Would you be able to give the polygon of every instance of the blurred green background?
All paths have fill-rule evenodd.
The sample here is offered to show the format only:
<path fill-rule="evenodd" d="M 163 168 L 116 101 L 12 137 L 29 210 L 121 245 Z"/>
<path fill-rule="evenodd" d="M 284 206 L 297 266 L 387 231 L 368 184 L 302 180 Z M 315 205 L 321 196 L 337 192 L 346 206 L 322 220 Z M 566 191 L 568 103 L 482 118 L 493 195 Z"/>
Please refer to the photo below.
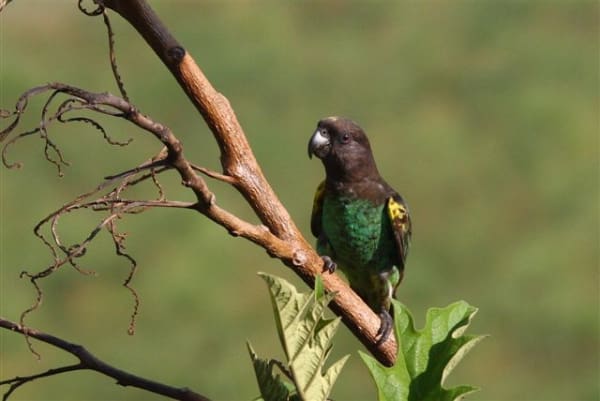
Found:
<path fill-rule="evenodd" d="M 492 335 L 473 351 L 450 378 L 448 385 L 467 383 L 483 387 L 472 400 L 599 400 L 599 230 L 599 118 L 599 3 L 595 1 L 274 2 L 162 1 L 150 2 L 215 85 L 230 99 L 267 177 L 307 237 L 313 191 L 324 174 L 318 161 L 307 159 L 306 145 L 318 119 L 330 115 L 346 115 L 358 121 L 370 136 L 382 175 L 409 200 L 414 223 L 413 246 L 400 296 L 422 324 L 425 309 L 463 299 L 481 308 L 469 332 Z M 245 240 L 234 238 L 199 214 L 174 210 L 158 210 L 121 220 L 120 228 L 129 233 L 127 250 L 139 260 L 139 270 L 133 282 L 142 300 L 135 336 L 126 335 L 133 300 L 121 284 L 128 272 L 128 262 L 115 256 L 107 234 L 101 235 L 81 262 L 99 276 L 83 276 L 66 266 L 40 283 L 46 294 L 43 307 L 28 317 L 29 325 L 85 345 L 103 360 L 140 375 L 192 388 L 216 400 L 249 400 L 258 393 L 245 344 L 248 338 L 261 356 L 280 356 L 266 287 L 255 272 L 264 271 L 282 276 L 306 288 L 288 269 Z M 85 126 L 55 127 L 50 133 L 72 165 L 61 180 L 43 156 L 43 142 L 32 137 L 12 147 L 7 157 L 24 162 L 22 170 L 0 169 L 0 315 L 16 320 L 36 297 L 31 284 L 18 278 L 20 270 L 38 271 L 52 262 L 48 251 L 32 234 L 33 224 L 66 201 L 93 187 L 104 177 L 135 165 L 161 149 L 155 140 L 125 124 L 110 121 L 105 125 L 117 139 L 135 138 L 127 149 L 106 146 L 99 133 Z M 0 15 L 0 108 L 11 108 L 22 91 L 49 81 L 62 81 L 91 90 L 116 92 L 107 59 L 106 34 L 101 19 L 82 16 L 74 1 L 20 1 L 11 3 Z M 165 69 L 132 29 L 116 16 L 114 21 L 121 72 L 133 102 L 155 119 L 169 125 L 184 142 L 187 156 L 199 164 L 219 170 L 217 147 L 208 130 Z M 113 381 L 93 373 L 80 372 L 37 381 L 17 389 L 11 400 L 148 400 L 160 397 L 115 385 Z M 63 353 L 36 343 L 41 362 L 30 354 L 22 337 L 0 330 L 0 378 L 29 374 L 74 361 Z M 375 400 L 375 389 L 355 351 L 362 346 L 342 327 L 331 360 L 349 352 L 352 356 L 334 389 L 334 400 Z M 100 217 L 86 212 L 65 216 L 62 235 L 67 243 L 82 241 Z M 239 195 L 222 184 L 210 182 L 220 204 L 247 219 L 256 220 Z M 193 200 L 173 174 L 163 180 L 170 199 Z M 34 102 L 22 128 L 36 126 L 41 101 Z M 130 196 L 156 196 L 149 185 Z"/>

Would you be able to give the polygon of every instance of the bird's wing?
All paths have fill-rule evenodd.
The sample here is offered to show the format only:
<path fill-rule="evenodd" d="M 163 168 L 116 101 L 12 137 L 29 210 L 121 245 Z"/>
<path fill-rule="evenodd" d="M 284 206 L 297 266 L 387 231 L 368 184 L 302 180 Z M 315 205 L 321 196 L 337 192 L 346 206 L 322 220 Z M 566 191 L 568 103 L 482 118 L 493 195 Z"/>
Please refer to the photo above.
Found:
<path fill-rule="evenodd" d="M 323 202 L 325 191 L 325 180 L 318 185 L 314 198 L 313 207 L 311 217 L 311 231 L 314 236 L 318 238 L 322 231 L 321 223 L 322 219 L 322 214 Z"/>
<path fill-rule="evenodd" d="M 412 232 L 411 221 L 408 209 L 404 201 L 400 195 L 395 194 L 387 199 L 387 210 L 391 223 L 397 246 L 398 255 L 397 264 L 398 269 L 402 272 L 403 271 L 410 244 L 410 239 Z"/>

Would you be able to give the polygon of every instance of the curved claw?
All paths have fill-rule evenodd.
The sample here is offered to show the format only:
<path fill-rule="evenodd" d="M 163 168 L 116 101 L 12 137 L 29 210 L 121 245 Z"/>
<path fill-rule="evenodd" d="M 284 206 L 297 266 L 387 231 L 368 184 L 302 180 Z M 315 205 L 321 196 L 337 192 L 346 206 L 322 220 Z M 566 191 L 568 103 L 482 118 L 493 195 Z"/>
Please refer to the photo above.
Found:
<path fill-rule="evenodd" d="M 376 343 L 376 347 L 382 344 L 387 340 L 389 336 L 392 331 L 393 323 L 393 319 L 388 311 L 385 310 L 381 312 L 380 311 L 379 316 L 381 320 L 381 324 L 377 332 L 376 336 L 381 338 L 379 338 Z"/>
<path fill-rule="evenodd" d="M 324 269 L 331 273 L 335 272 L 337 265 L 329 256 L 321 256 L 322 261 L 323 259 L 324 265 Z"/>

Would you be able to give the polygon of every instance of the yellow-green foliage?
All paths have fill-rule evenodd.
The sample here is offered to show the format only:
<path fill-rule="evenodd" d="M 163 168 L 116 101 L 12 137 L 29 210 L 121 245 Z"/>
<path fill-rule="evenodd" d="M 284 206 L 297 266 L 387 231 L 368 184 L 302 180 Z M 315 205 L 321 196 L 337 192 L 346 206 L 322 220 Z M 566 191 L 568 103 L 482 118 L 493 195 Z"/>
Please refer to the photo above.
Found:
<path fill-rule="evenodd" d="M 248 347 L 254 366 L 262 398 L 266 401 L 300 400 L 305 401 L 326 401 L 340 372 L 349 356 L 345 356 L 326 368 L 327 359 L 333 346 L 332 341 L 340 322 L 340 318 L 324 319 L 325 308 L 335 295 L 327 294 L 319 290 L 303 293 L 298 292 L 294 286 L 282 278 L 263 273 L 259 273 L 268 285 L 278 335 L 285 354 L 285 361 L 259 359 L 248 342 Z M 280 375 L 274 375 L 273 365 L 281 366 L 288 379 L 283 381 Z"/>

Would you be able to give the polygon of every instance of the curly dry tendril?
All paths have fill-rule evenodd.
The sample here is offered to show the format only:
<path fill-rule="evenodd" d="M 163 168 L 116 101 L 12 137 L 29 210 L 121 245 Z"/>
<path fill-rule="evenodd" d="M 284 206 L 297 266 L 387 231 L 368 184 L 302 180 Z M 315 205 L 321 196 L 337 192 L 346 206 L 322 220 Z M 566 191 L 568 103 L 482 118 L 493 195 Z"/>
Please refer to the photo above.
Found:
<path fill-rule="evenodd" d="M 44 140 L 44 153 L 46 160 L 55 165 L 58 171 L 59 176 L 63 176 L 63 168 L 69 165 L 56 143 L 50 138 L 48 128 L 55 121 L 65 124 L 75 122 L 86 123 L 102 133 L 105 140 L 111 145 L 124 146 L 128 145 L 132 140 L 131 138 L 125 141 L 118 141 L 109 136 L 101 124 L 89 117 L 78 116 L 66 118 L 66 114 L 75 111 L 90 110 L 112 115 L 119 116 L 119 114 L 100 109 L 98 105 L 91 104 L 79 98 L 71 97 L 61 102 L 54 112 L 49 112 L 58 95 L 65 92 L 59 89 L 54 90 L 51 84 L 33 88 L 24 93 L 18 100 L 13 111 L 1 110 L 0 119 L 15 118 L 4 130 L 0 131 L 0 142 L 4 141 L 19 123 L 22 115 L 26 112 L 30 98 L 48 91 L 53 91 L 46 101 L 42 109 L 40 122 L 37 127 L 17 134 L 4 144 L 2 148 L 2 162 L 8 168 L 20 168 L 23 164 L 19 162 L 10 163 L 7 159 L 7 149 L 16 142 L 26 137 L 38 134 L 40 139 Z"/>
<path fill-rule="evenodd" d="M 158 155 L 131 169 L 106 177 L 103 182 L 90 191 L 83 193 L 42 219 L 34 228 L 34 233 L 50 251 L 53 261 L 48 267 L 36 273 L 25 271 L 21 273 L 21 277 L 27 277 L 35 288 L 36 298 L 32 306 L 23 312 L 19 323 L 24 326 L 26 316 L 41 306 L 43 298 L 43 292 L 37 280 L 47 277 L 67 263 L 81 274 L 95 274 L 94 270 L 87 270 L 77 261 L 84 256 L 89 245 L 104 228 L 110 234 L 117 255 L 128 260 L 130 270 L 123 284 L 132 294 L 134 301 L 128 332 L 133 335 L 140 302 L 138 294 L 130 284 L 137 270 L 137 262 L 125 249 L 126 233 L 119 232 L 117 222 L 123 215 L 140 213 L 150 208 L 165 207 L 192 208 L 195 204 L 188 202 L 167 201 L 164 190 L 158 179 L 160 174 L 173 168 L 167 162 L 168 153 L 163 149 Z M 96 98 L 90 94 L 62 84 L 49 84 L 26 91 L 18 100 L 14 111 L 10 112 L 3 110 L 0 114 L 0 119 L 15 117 L 7 128 L 0 132 L 0 140 L 6 139 L 18 125 L 21 116 L 27 109 L 29 99 L 34 96 L 50 93 L 42 108 L 40 123 L 36 128 L 17 134 L 4 144 L 2 151 L 2 160 L 6 167 L 11 168 L 21 167 L 21 163 L 9 163 L 6 156 L 8 147 L 20 140 L 36 134 L 45 142 L 44 153 L 47 160 L 57 166 L 59 175 L 63 175 L 62 166 L 69 166 L 58 145 L 50 139 L 49 130 L 52 123 L 57 122 L 64 124 L 82 122 L 101 132 L 108 145 L 127 146 L 132 140 L 118 141 L 112 138 L 99 122 L 89 117 L 71 116 L 67 114 L 85 110 L 116 117 L 128 117 L 122 109 L 135 109 L 126 103 L 120 109 L 89 100 Z M 83 209 L 107 213 L 82 242 L 75 244 L 66 244 L 61 240 L 59 225 L 61 219 L 64 215 Z M 128 190 L 148 180 L 152 182 L 158 193 L 156 200 L 137 200 L 124 198 Z M 30 339 L 26 336 L 29 347 L 35 355 L 40 356 L 33 348 Z M 59 102 L 59 96 L 66 93 L 72 96 Z M 76 97 L 77 93 L 91 96 Z M 58 102 L 58 107 L 52 106 Z"/>
<path fill-rule="evenodd" d="M 79 0 L 78 3 L 78 7 L 80 11 L 86 15 L 91 16 L 96 16 L 101 14 L 104 12 L 105 8 L 103 5 L 95 3 L 93 4 L 97 7 L 96 8 L 90 11 L 85 8 L 83 2 L 84 4 L 84 0 Z"/>
<path fill-rule="evenodd" d="M 95 4 L 97 7 L 89 12 L 83 5 L 83 0 L 78 0 L 78 6 L 79 10 L 86 15 L 94 17 L 94 16 L 103 15 L 103 21 L 107 30 L 109 49 L 109 57 L 112 71 L 121 96 L 128 102 L 129 98 L 125 89 L 124 83 L 119 73 L 116 58 L 114 34 L 110 20 L 103 5 L 99 4 Z"/>

